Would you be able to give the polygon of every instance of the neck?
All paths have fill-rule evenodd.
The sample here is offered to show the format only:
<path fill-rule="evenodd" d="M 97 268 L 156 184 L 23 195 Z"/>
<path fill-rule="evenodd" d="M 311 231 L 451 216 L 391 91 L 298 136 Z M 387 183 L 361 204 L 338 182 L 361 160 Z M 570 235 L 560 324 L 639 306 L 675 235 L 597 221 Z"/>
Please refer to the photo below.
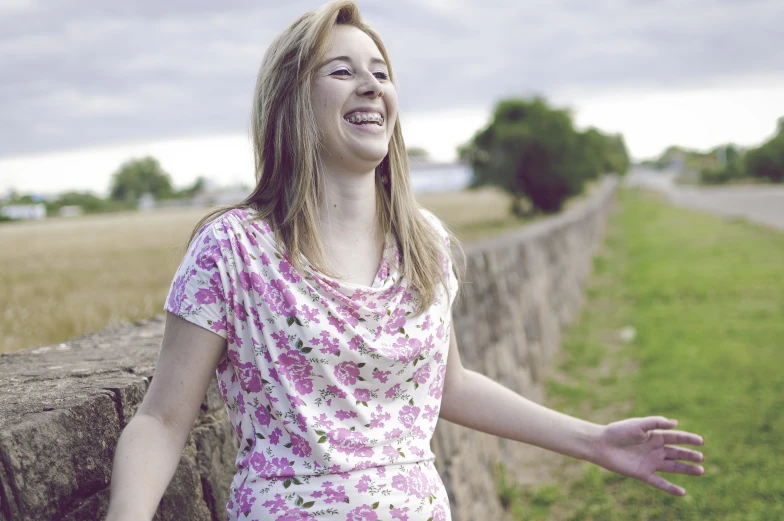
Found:
<path fill-rule="evenodd" d="M 362 237 L 377 237 L 375 171 L 359 174 L 352 172 L 340 171 L 326 167 L 325 192 L 321 199 L 319 208 L 322 236 L 325 242 L 330 243 L 336 238 L 341 242 Z"/>

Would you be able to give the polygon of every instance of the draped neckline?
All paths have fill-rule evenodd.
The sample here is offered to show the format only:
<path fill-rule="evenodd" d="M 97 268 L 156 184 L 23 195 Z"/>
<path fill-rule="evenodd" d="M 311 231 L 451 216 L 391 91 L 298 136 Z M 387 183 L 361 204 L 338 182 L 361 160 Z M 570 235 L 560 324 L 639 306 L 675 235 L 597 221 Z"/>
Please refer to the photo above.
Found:
<path fill-rule="evenodd" d="M 369 286 L 361 283 L 351 282 L 330 276 L 318 270 L 304 254 L 300 252 L 299 256 L 301 264 L 305 273 L 333 290 L 337 290 L 341 294 L 352 299 L 356 296 L 360 296 L 364 298 L 390 295 L 397 292 L 386 293 L 392 287 L 401 282 L 401 259 L 397 240 L 392 232 L 388 231 L 385 235 L 384 245 L 381 258 L 373 282 Z M 279 244 L 271 227 L 265 220 L 259 218 L 258 212 L 251 208 L 245 209 L 251 221 L 263 224 L 267 232 L 263 237 L 269 244 L 273 245 L 275 250 L 284 257 L 288 256 L 283 245 Z"/>

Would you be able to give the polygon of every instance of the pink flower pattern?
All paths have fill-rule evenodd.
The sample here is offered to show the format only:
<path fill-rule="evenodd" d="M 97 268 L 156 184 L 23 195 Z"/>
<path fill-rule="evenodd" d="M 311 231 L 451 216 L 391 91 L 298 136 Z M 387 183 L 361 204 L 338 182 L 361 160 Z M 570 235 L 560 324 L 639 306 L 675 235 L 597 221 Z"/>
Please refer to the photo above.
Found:
<path fill-rule="evenodd" d="M 271 228 L 250 209 L 234 209 L 204 226 L 192 243 L 173 279 L 164 309 L 226 338 L 226 351 L 217 368 L 218 387 L 240 446 L 226 512 L 226 521 L 337 519 L 344 521 L 375 521 L 391 519 L 405 521 L 449 521 L 449 503 L 429 446 L 438 417 L 447 363 L 452 299 L 458 286 L 447 254 L 441 257 L 449 285 L 426 312 L 414 318 L 420 295 L 402 275 L 400 254 L 393 235 L 388 233 L 382 261 L 371 287 L 325 277 L 302 258 L 303 270 L 298 272 L 276 241 Z M 422 215 L 436 228 L 448 249 L 447 235 L 437 218 L 424 210 Z"/>

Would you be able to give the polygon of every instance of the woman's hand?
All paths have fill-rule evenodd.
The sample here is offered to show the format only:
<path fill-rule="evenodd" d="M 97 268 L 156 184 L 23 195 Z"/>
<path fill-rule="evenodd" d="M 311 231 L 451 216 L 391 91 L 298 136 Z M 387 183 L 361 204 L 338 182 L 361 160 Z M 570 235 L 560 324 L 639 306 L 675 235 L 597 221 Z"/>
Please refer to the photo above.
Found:
<path fill-rule="evenodd" d="M 694 450 L 671 446 L 675 444 L 703 445 L 704 440 L 698 435 L 681 431 L 669 430 L 677 425 L 677 420 L 669 420 L 663 417 L 645 417 L 628 419 L 612 423 L 604 427 L 593 441 L 589 461 L 614 472 L 634 478 L 673 495 L 682 496 L 686 494 L 685 490 L 667 481 L 655 472 L 665 472 L 698 476 L 704 474 L 704 468 L 699 465 L 691 465 L 678 461 L 699 462 L 705 461 L 702 453 Z"/>

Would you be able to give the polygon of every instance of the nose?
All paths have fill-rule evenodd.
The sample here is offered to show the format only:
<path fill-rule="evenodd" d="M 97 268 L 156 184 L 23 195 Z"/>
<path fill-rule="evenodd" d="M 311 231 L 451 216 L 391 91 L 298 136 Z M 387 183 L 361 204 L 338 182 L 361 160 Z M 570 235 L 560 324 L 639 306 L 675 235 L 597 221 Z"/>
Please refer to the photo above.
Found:
<path fill-rule="evenodd" d="M 383 89 L 379 80 L 371 73 L 367 73 L 364 78 L 360 83 L 358 87 L 357 94 L 364 97 L 369 97 L 374 98 L 383 96 Z"/>

